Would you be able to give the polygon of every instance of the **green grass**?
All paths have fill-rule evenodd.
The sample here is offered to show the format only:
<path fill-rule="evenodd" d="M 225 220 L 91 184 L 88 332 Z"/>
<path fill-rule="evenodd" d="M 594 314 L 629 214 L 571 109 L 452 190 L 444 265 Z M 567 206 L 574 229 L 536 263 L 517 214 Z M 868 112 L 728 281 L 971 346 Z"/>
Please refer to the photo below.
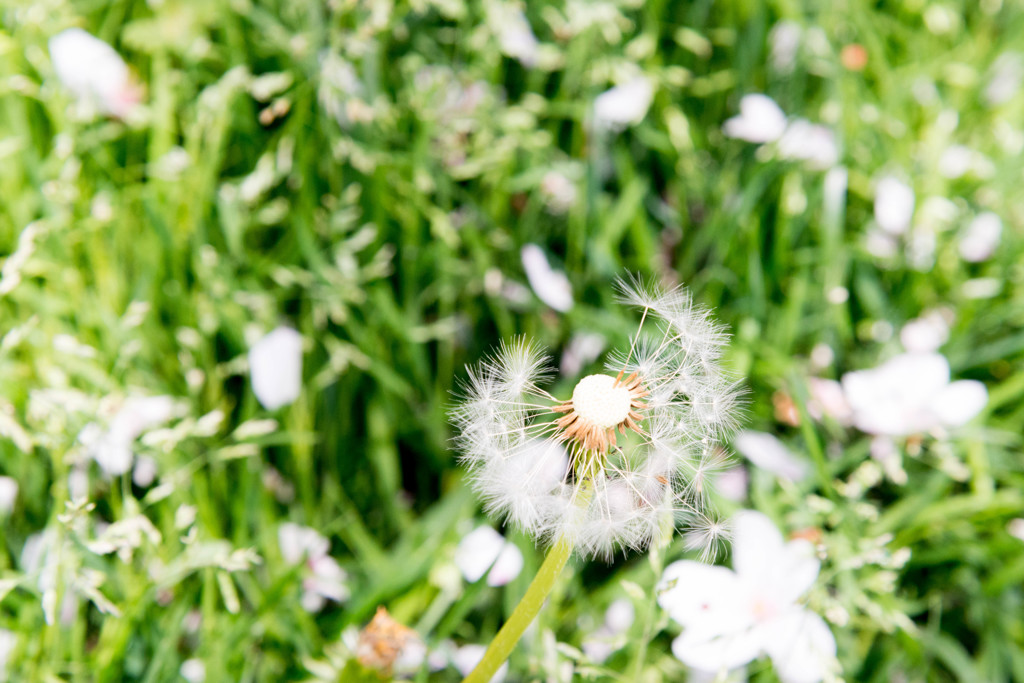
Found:
<path fill-rule="evenodd" d="M 525 571 L 505 589 L 474 586 L 454 596 L 441 589 L 455 543 L 481 512 L 455 460 L 446 413 L 462 370 L 503 339 L 523 333 L 559 354 L 575 332 L 598 331 L 614 348 L 625 342 L 631 314 L 613 303 L 612 279 L 628 270 L 686 283 L 735 333 L 727 358 L 750 387 L 749 427 L 772 432 L 819 464 L 809 481 L 787 486 L 752 468 L 750 503 L 788 529 L 822 528 L 828 556 L 810 605 L 845 610 L 849 620 L 832 624 L 846 680 L 1024 681 L 1022 545 L 1005 528 L 1024 508 L 1021 449 L 1024 343 L 1022 160 L 1012 141 L 1024 113 L 1024 94 L 991 108 L 982 97 L 995 58 L 1018 47 L 1024 14 L 1016 3 L 946 3 L 957 23 L 944 35 L 927 30 L 925 3 L 660 2 L 622 6 L 617 42 L 593 26 L 570 38 L 555 35 L 565 7 L 527 3 L 532 29 L 557 59 L 553 69 L 527 68 L 501 55 L 476 4 L 122 1 L 0 5 L 0 260 L 27 247 L 27 226 L 37 230 L 18 285 L 0 297 L 0 410 L 23 434 L 0 420 L 0 472 L 19 480 L 19 503 L 2 524 L 0 579 L 18 582 L 0 601 L 0 627 L 23 634 L 10 660 L 12 681 L 175 681 L 184 659 L 203 660 L 208 681 L 304 680 L 311 660 L 329 661 L 345 628 L 365 625 L 380 604 L 435 646 L 443 639 L 486 644 L 522 595 L 542 557 L 526 537 L 510 534 L 526 555 Z M 904 456 L 909 484 L 880 483 L 848 496 L 844 485 L 868 458 L 867 436 L 805 418 L 797 429 L 773 418 L 774 392 L 803 400 L 812 347 L 828 343 L 837 357 L 827 376 L 872 366 L 899 351 L 898 337 L 876 338 L 877 322 L 900 326 L 938 304 L 957 315 L 945 352 L 957 377 L 982 379 L 991 391 L 987 411 L 943 450 L 927 438 L 919 456 Z M 658 576 L 650 557 L 633 554 L 610 565 L 577 563 L 512 659 L 512 680 L 545 679 L 569 660 L 612 599 L 630 597 L 639 615 L 624 646 L 601 668 L 577 661 L 579 675 L 633 681 L 681 680 L 684 669 L 668 649 L 675 627 L 647 604 Z M 49 36 L 79 24 L 117 47 L 146 86 L 147 119 L 136 124 L 75 118 L 46 55 Z M 187 408 L 175 443 L 138 446 L 160 464 L 159 496 L 124 479 L 105 480 L 77 441 L 82 429 L 128 391 L 176 396 Z M 787 113 L 834 127 L 849 174 L 849 193 L 835 216 L 823 210 L 823 174 L 792 162 L 759 159 L 751 144 L 724 138 L 720 126 L 749 91 L 769 94 Z M 907 175 L 921 205 L 929 195 L 953 199 L 958 218 L 936 233 L 935 267 L 915 270 L 902 253 L 882 262 L 864 248 L 876 177 L 890 169 Z M 245 355 L 253 338 L 285 320 L 307 338 L 304 392 L 296 403 L 269 416 L 251 395 Z M 37 578 L 23 576 L 19 556 L 27 537 L 46 528 L 63 540 L 62 566 L 69 576 L 94 569 L 119 618 L 83 600 L 65 622 L 46 623 Z M 280 557 L 276 529 L 283 520 L 313 526 L 331 539 L 332 554 L 351 575 L 352 599 L 311 616 L 299 606 L 301 576 Z M 525 283 L 518 252 L 525 243 L 540 243 L 571 279 L 577 306 L 561 316 L 534 299 L 515 304 L 484 287 L 489 271 Z M 616 135 L 594 136 L 588 126 L 593 99 L 631 62 L 658 84 L 645 121 Z M 85 549 L 98 521 L 111 522 L 143 513 L 162 534 L 127 561 Z M 348 61 L 358 76 L 373 120 L 338 123 L 321 63 L 327 53 Z M 1003 217 L 1003 240 L 992 260 L 968 265 L 957 254 L 958 231 L 981 209 Z M 769 66 L 768 31 L 783 17 L 809 30 L 791 75 Z M 992 159 L 993 175 L 948 180 L 935 171 L 938 157 L 952 142 L 968 145 Z M 546 211 L 538 183 L 551 167 L 576 174 L 579 199 L 564 216 Z M 215 541 L 257 553 L 261 562 L 238 572 L 193 553 Z M 89 471 L 92 509 L 66 518 L 69 473 Z M 278 431 L 242 442 L 231 435 L 247 419 L 277 418 Z M 842 68 L 838 51 L 852 41 L 865 45 L 869 62 L 862 73 Z M 271 466 L 295 487 L 294 501 L 281 503 L 261 482 Z M 195 542 L 186 545 L 173 521 L 180 504 L 196 506 Z M 848 568 L 881 534 L 892 534 L 882 560 Z M 970 299 L 963 286 L 973 278 L 995 278 L 995 296 Z M 472 112 L 453 112 L 451 92 L 471 87 L 480 101 Z M 934 82 L 939 100 L 922 106 L 911 93 L 921 78 Z M 276 98 L 288 102 L 288 113 L 264 126 L 258 117 Z M 93 348 L 87 358 L 54 347 L 61 334 Z M 186 422 L 220 410 L 225 419 L 207 432 Z M 776 680 L 766 660 L 748 667 L 752 681 Z M 265 98 L 266 75 L 286 74 L 282 89 Z M 681 537 L 655 563 L 684 556 Z M 166 170 L 176 148 L 189 160 L 179 171 Z M 967 477 L 952 477 L 942 457 L 965 466 Z M 64 394 L 46 402 L 46 390 L 74 390 L 82 406 Z M 830 304 L 827 292 L 842 285 L 848 301 Z M 912 553 L 904 565 L 887 562 L 904 547 Z M 458 680 L 453 669 L 418 680 Z M 267 176 L 254 193 L 252 173 Z"/>

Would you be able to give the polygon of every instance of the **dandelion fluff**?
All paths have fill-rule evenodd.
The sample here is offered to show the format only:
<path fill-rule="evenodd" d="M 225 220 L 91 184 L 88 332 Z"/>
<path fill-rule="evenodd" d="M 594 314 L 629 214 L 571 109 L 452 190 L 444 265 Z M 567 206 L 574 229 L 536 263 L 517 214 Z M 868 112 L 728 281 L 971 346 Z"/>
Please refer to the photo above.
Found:
<path fill-rule="evenodd" d="M 707 549 L 717 545 L 721 535 L 707 509 L 711 476 L 725 467 L 725 452 L 716 444 L 736 428 L 742 401 L 738 385 L 720 368 L 719 359 L 728 334 L 684 288 L 665 289 L 632 276 L 617 283 L 620 301 L 643 311 L 628 349 L 610 353 L 606 373 L 581 377 L 568 398 L 555 397 L 542 388 L 551 370 L 541 349 L 521 338 L 505 345 L 470 371 L 461 387 L 462 399 L 452 414 L 458 449 L 488 512 L 503 518 L 543 542 L 567 539 L 580 555 L 608 557 L 623 549 L 641 549 L 660 541 L 678 525 L 697 530 L 689 537 L 707 540 Z"/>

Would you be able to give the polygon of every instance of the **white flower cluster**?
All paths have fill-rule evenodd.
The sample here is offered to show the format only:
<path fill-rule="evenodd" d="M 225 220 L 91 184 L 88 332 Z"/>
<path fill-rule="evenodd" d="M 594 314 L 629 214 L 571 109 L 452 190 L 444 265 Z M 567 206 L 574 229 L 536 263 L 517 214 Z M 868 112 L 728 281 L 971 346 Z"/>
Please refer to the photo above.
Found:
<path fill-rule="evenodd" d="M 716 442 L 734 429 L 740 393 L 734 381 L 718 365 L 726 334 L 682 287 L 667 291 L 633 280 L 620 282 L 621 300 L 644 310 L 642 319 L 628 351 L 610 359 L 607 375 L 589 375 L 578 382 L 569 400 L 559 400 L 539 386 L 547 373 L 545 357 L 525 340 L 502 346 L 496 355 L 469 372 L 462 401 L 453 412 L 458 447 L 489 512 L 502 516 L 542 541 L 568 540 L 583 555 L 609 557 L 616 549 L 643 548 L 672 530 L 674 521 L 691 528 L 706 544 L 714 544 L 720 525 L 707 516 L 708 477 L 725 457 Z"/>

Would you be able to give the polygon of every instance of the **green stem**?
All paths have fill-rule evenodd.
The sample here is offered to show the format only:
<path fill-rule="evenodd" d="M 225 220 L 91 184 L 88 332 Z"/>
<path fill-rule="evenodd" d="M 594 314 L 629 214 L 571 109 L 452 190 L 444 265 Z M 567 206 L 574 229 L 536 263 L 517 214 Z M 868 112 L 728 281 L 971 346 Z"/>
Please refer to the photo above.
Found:
<path fill-rule="evenodd" d="M 535 618 L 568 560 L 572 550 L 571 544 L 563 538 L 551 547 L 543 563 L 524 596 L 517 606 L 508 620 L 499 631 L 488 647 L 483 657 L 470 674 L 464 679 L 462 683 L 488 683 L 501 665 L 505 662 L 525 630 Z"/>

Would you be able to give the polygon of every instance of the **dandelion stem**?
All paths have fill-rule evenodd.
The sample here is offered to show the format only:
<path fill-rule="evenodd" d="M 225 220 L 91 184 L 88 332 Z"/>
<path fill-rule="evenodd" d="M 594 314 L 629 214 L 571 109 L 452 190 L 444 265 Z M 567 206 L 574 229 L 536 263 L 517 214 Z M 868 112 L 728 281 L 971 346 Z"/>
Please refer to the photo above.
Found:
<path fill-rule="evenodd" d="M 538 572 L 521 600 L 506 623 L 502 627 L 488 647 L 482 659 L 468 676 L 464 679 L 463 683 L 488 683 L 501 665 L 505 662 L 524 632 L 539 612 L 571 554 L 572 548 L 571 543 L 563 538 L 552 546 Z"/>

